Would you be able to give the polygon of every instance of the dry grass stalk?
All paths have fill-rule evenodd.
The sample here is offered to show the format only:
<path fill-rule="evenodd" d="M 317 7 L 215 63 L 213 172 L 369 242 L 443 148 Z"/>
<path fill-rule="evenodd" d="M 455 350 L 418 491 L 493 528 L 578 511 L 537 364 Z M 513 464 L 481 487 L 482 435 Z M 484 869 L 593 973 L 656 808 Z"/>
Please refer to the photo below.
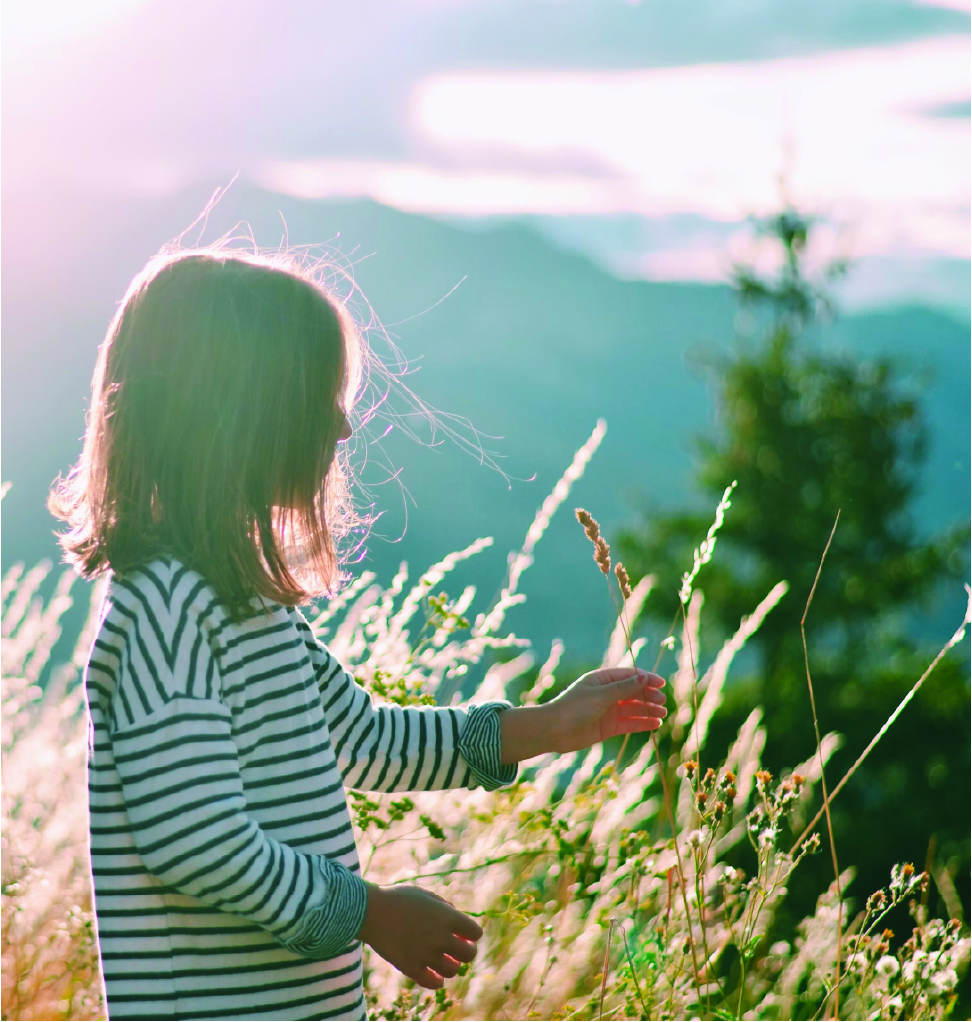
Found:
<path fill-rule="evenodd" d="M 693 974 L 698 1000 L 702 1002 L 701 981 L 696 947 L 692 929 L 692 918 L 688 901 L 686 877 L 678 842 L 678 836 L 664 765 L 661 760 L 656 734 L 653 730 L 650 737 L 662 787 L 665 806 L 673 841 L 682 896 L 688 929 L 688 937 L 693 965 Z M 622 628 L 633 666 L 635 666 L 635 654 L 631 641 L 630 629 L 624 618 L 623 607 L 619 602 L 610 583 L 610 550 L 607 543 L 600 534 L 598 523 L 586 510 L 579 508 L 574 511 L 588 538 L 592 540 L 595 550 L 594 559 L 603 573 Z M 704 908 L 699 906 L 700 920 L 704 913 Z"/>
<path fill-rule="evenodd" d="M 830 810 L 830 800 L 827 791 L 821 739 L 811 675 L 805 625 L 827 554 L 829 550 L 839 522 L 840 514 L 839 509 L 833 527 L 822 555 L 800 624 L 801 636 L 805 662 L 806 677 L 810 699 L 818 759 L 820 763 L 820 778 L 827 824 L 829 841 L 835 875 L 837 902 L 837 941 L 834 992 L 834 1019 L 839 1019 L 839 1011 L 841 959 L 842 899 L 839 869 Z"/>
<path fill-rule="evenodd" d="M 888 718 L 854 763 L 848 770 L 794 844 L 794 850 L 804 841 L 836 797 L 914 697 L 923 684 L 947 653 L 964 638 L 967 626 L 972 622 L 972 591 L 966 586 L 969 598 L 964 618 L 960 626 L 935 657 L 923 673 Z"/>

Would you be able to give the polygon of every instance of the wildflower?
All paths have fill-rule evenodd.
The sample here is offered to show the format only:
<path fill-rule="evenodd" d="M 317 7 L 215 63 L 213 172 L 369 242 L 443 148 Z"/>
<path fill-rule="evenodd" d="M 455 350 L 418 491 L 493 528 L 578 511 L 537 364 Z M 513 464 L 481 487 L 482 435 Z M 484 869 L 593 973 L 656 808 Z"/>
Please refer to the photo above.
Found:
<path fill-rule="evenodd" d="M 618 582 L 623 597 L 626 599 L 630 598 L 632 592 L 629 578 L 626 570 L 621 562 L 617 562 L 614 567 L 614 572 Z"/>
<path fill-rule="evenodd" d="M 696 793 L 696 804 L 697 810 L 701 813 L 704 811 L 707 798 L 707 794 L 703 789 Z"/>
<path fill-rule="evenodd" d="M 798 773 L 794 773 L 790 778 L 796 788 L 799 789 L 804 784 L 806 779 L 804 775 Z"/>
<path fill-rule="evenodd" d="M 690 760 L 683 763 L 686 777 L 692 779 L 698 766 L 698 761 Z"/>
<path fill-rule="evenodd" d="M 877 961 L 876 970 L 878 976 L 888 980 L 898 974 L 899 968 L 899 963 L 895 957 L 888 955 L 884 955 Z"/>
<path fill-rule="evenodd" d="M 938 996 L 942 996 L 952 991 L 957 984 L 958 980 L 956 972 L 951 969 L 945 969 L 933 973 L 929 979 L 929 982 L 933 992 Z"/>
<path fill-rule="evenodd" d="M 738 881 L 737 872 L 733 867 L 727 865 L 723 867 L 723 871 L 717 878 L 717 883 L 724 885 L 734 884 Z"/>
<path fill-rule="evenodd" d="M 701 784 L 707 788 L 712 784 L 715 779 L 715 772 L 710 766 L 707 770 Z"/>
<path fill-rule="evenodd" d="M 772 782 L 772 774 L 768 771 L 764 770 L 760 770 L 756 772 L 755 776 L 757 784 L 761 791 L 769 784 Z"/>
<path fill-rule="evenodd" d="M 845 965 L 848 971 L 854 972 L 861 974 L 868 968 L 868 960 L 866 955 L 858 952 L 850 955 L 846 960 Z"/>
<path fill-rule="evenodd" d="M 713 805 L 712 809 L 713 813 L 713 817 L 716 823 L 721 822 L 726 810 L 726 804 L 721 801 L 716 801 Z"/>
<path fill-rule="evenodd" d="M 914 867 L 910 862 L 900 865 L 896 865 L 892 868 L 890 889 L 892 896 L 895 900 L 902 898 L 913 892 L 916 888 L 927 884 L 927 875 L 923 873 L 916 876 Z"/>
<path fill-rule="evenodd" d="M 768 827 L 759 833 L 758 842 L 760 850 L 771 850 L 775 845 L 775 841 L 777 834 L 776 828 L 772 827 Z"/>
<path fill-rule="evenodd" d="M 866 909 L 869 914 L 873 914 L 881 911 L 884 907 L 886 903 L 886 896 L 883 890 L 879 890 L 871 895 L 867 900 L 866 905 Z"/>
<path fill-rule="evenodd" d="M 720 782 L 721 787 L 726 788 L 733 786 L 736 780 L 736 776 L 734 772 L 728 769 L 723 775 Z"/>
<path fill-rule="evenodd" d="M 821 841 L 819 833 L 815 832 L 803 843 L 803 851 L 808 854 L 813 854 L 819 851 L 821 845 Z"/>
<path fill-rule="evenodd" d="M 725 790 L 725 794 L 728 799 L 732 800 L 736 799 L 737 791 L 734 785 L 729 785 Z"/>

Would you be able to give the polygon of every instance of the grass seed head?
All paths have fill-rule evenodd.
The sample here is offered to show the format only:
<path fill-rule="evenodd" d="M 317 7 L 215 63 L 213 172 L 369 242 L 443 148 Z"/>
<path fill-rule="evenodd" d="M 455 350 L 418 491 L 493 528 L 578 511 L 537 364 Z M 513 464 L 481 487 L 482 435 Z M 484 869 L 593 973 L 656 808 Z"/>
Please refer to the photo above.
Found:
<path fill-rule="evenodd" d="M 582 508 L 575 508 L 575 516 L 584 529 L 586 535 L 592 542 L 596 542 L 600 534 L 599 525 L 590 513 Z"/>
<path fill-rule="evenodd" d="M 632 591 L 628 574 L 626 570 L 621 562 L 617 562 L 614 567 L 614 572 L 619 584 L 623 597 L 626 599 L 630 598 Z"/>
<path fill-rule="evenodd" d="M 610 549 L 608 544 L 600 535 L 595 542 L 594 559 L 601 571 L 606 575 L 610 574 L 611 568 Z"/>

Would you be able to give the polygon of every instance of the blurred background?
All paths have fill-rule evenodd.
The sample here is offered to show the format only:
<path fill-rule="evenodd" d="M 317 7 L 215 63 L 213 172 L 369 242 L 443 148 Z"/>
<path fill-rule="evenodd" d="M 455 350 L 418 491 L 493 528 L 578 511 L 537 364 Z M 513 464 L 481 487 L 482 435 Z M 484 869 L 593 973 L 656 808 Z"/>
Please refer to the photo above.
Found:
<path fill-rule="evenodd" d="M 214 190 L 234 182 L 207 218 L 203 242 L 245 223 L 259 246 L 319 244 L 352 275 L 376 346 L 385 330 L 409 360 L 408 386 L 441 411 L 469 419 L 501 472 L 438 435 L 419 445 L 396 429 L 369 446 L 364 473 L 378 521 L 361 566 L 388 578 L 404 559 L 418 572 L 483 534 L 497 541 L 461 575 L 492 597 L 535 512 L 600 417 L 608 422 L 605 440 L 569 502 L 589 507 L 637 573 L 658 571 L 664 583 L 643 627 L 667 629 L 678 579 L 727 481 L 741 480 L 727 523 L 725 560 L 707 592 L 712 621 L 703 659 L 780 577 L 794 586 L 766 637 L 742 663 L 723 717 L 727 736 L 754 699 L 768 708 L 770 756 L 794 763 L 813 750 L 791 639 L 837 507 L 844 517 L 817 622 L 824 687 L 823 729 L 843 732 L 850 762 L 961 618 L 968 561 L 970 348 L 969 0 L 645 0 L 359 0 L 355 3 L 8 0 L 3 7 L 2 477 L 14 485 L 3 505 L 3 566 L 58 556 L 44 497 L 53 478 L 77 459 L 94 354 L 127 283 L 153 253 L 195 222 Z M 962 656 L 847 797 L 846 835 L 857 813 L 858 862 L 877 877 L 902 856 L 941 861 L 968 895 L 968 682 Z M 599 661 L 614 615 L 582 535 L 565 507 L 540 545 L 508 624 L 543 652 L 559 636 L 577 667 Z M 877 848 L 859 828 L 891 827 Z"/>

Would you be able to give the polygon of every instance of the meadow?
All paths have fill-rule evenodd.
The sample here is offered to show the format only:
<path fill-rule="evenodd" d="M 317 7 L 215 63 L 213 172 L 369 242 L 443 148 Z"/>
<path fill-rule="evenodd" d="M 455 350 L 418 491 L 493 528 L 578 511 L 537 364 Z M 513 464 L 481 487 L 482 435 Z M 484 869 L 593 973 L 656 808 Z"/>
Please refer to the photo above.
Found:
<path fill-rule="evenodd" d="M 760 763 L 766 737 L 760 706 L 754 707 L 727 750 L 706 742 L 735 658 L 788 591 L 785 579 L 768 591 L 719 650 L 700 649 L 706 565 L 715 552 L 721 518 L 732 513 L 730 488 L 682 581 L 681 610 L 661 646 L 652 649 L 631 630 L 656 581 L 649 574 L 631 589 L 589 516 L 564 556 L 581 572 L 602 570 L 620 611 L 603 663 L 655 667 L 668 678 L 669 716 L 656 737 L 531 761 L 515 785 L 496 792 L 348 794 L 364 875 L 380 884 L 419 883 L 479 918 L 485 930 L 477 960 L 436 995 L 416 987 L 366 948 L 366 990 L 372 1019 L 940 1019 L 953 1012 L 970 953 L 969 931 L 958 921 L 930 917 L 928 891 L 935 883 L 949 908 L 958 901 L 946 875 L 930 877 L 906 861 L 895 866 L 881 891 L 855 889 L 853 863 L 842 861 L 828 828 L 829 805 L 847 781 L 823 772 L 840 736 L 816 732 L 816 753 L 773 777 Z M 88 870 L 85 777 L 87 735 L 82 674 L 104 587 L 90 587 L 91 611 L 69 662 L 49 663 L 75 583 L 67 571 L 46 600 L 37 595 L 52 566 L 10 569 L 2 584 L 3 687 L 2 1010 L 3 1019 L 104 1019 Z M 315 632 L 376 697 L 404 704 L 507 697 L 526 705 L 552 699 L 566 684 L 564 643 L 541 650 L 504 629 L 506 613 L 523 599 L 518 584 L 548 526 L 595 452 L 604 431 L 600 423 L 535 517 L 522 548 L 509 556 L 509 573 L 498 600 L 478 611 L 473 586 L 452 599 L 443 587 L 452 569 L 492 544 L 487 537 L 442 560 L 412 582 L 405 564 L 388 584 L 365 571 L 329 603 L 308 614 Z M 832 857 L 835 878 L 789 938 L 773 929 L 790 877 L 808 855 Z M 812 594 L 789 594 L 807 605 L 807 729 L 814 730 Z M 858 761 L 862 762 L 940 659 L 964 637 L 969 614 Z M 913 931 L 897 938 L 885 927 L 887 913 L 910 905 Z M 727 853 L 745 843 L 752 849 L 750 873 L 726 864 Z"/>

